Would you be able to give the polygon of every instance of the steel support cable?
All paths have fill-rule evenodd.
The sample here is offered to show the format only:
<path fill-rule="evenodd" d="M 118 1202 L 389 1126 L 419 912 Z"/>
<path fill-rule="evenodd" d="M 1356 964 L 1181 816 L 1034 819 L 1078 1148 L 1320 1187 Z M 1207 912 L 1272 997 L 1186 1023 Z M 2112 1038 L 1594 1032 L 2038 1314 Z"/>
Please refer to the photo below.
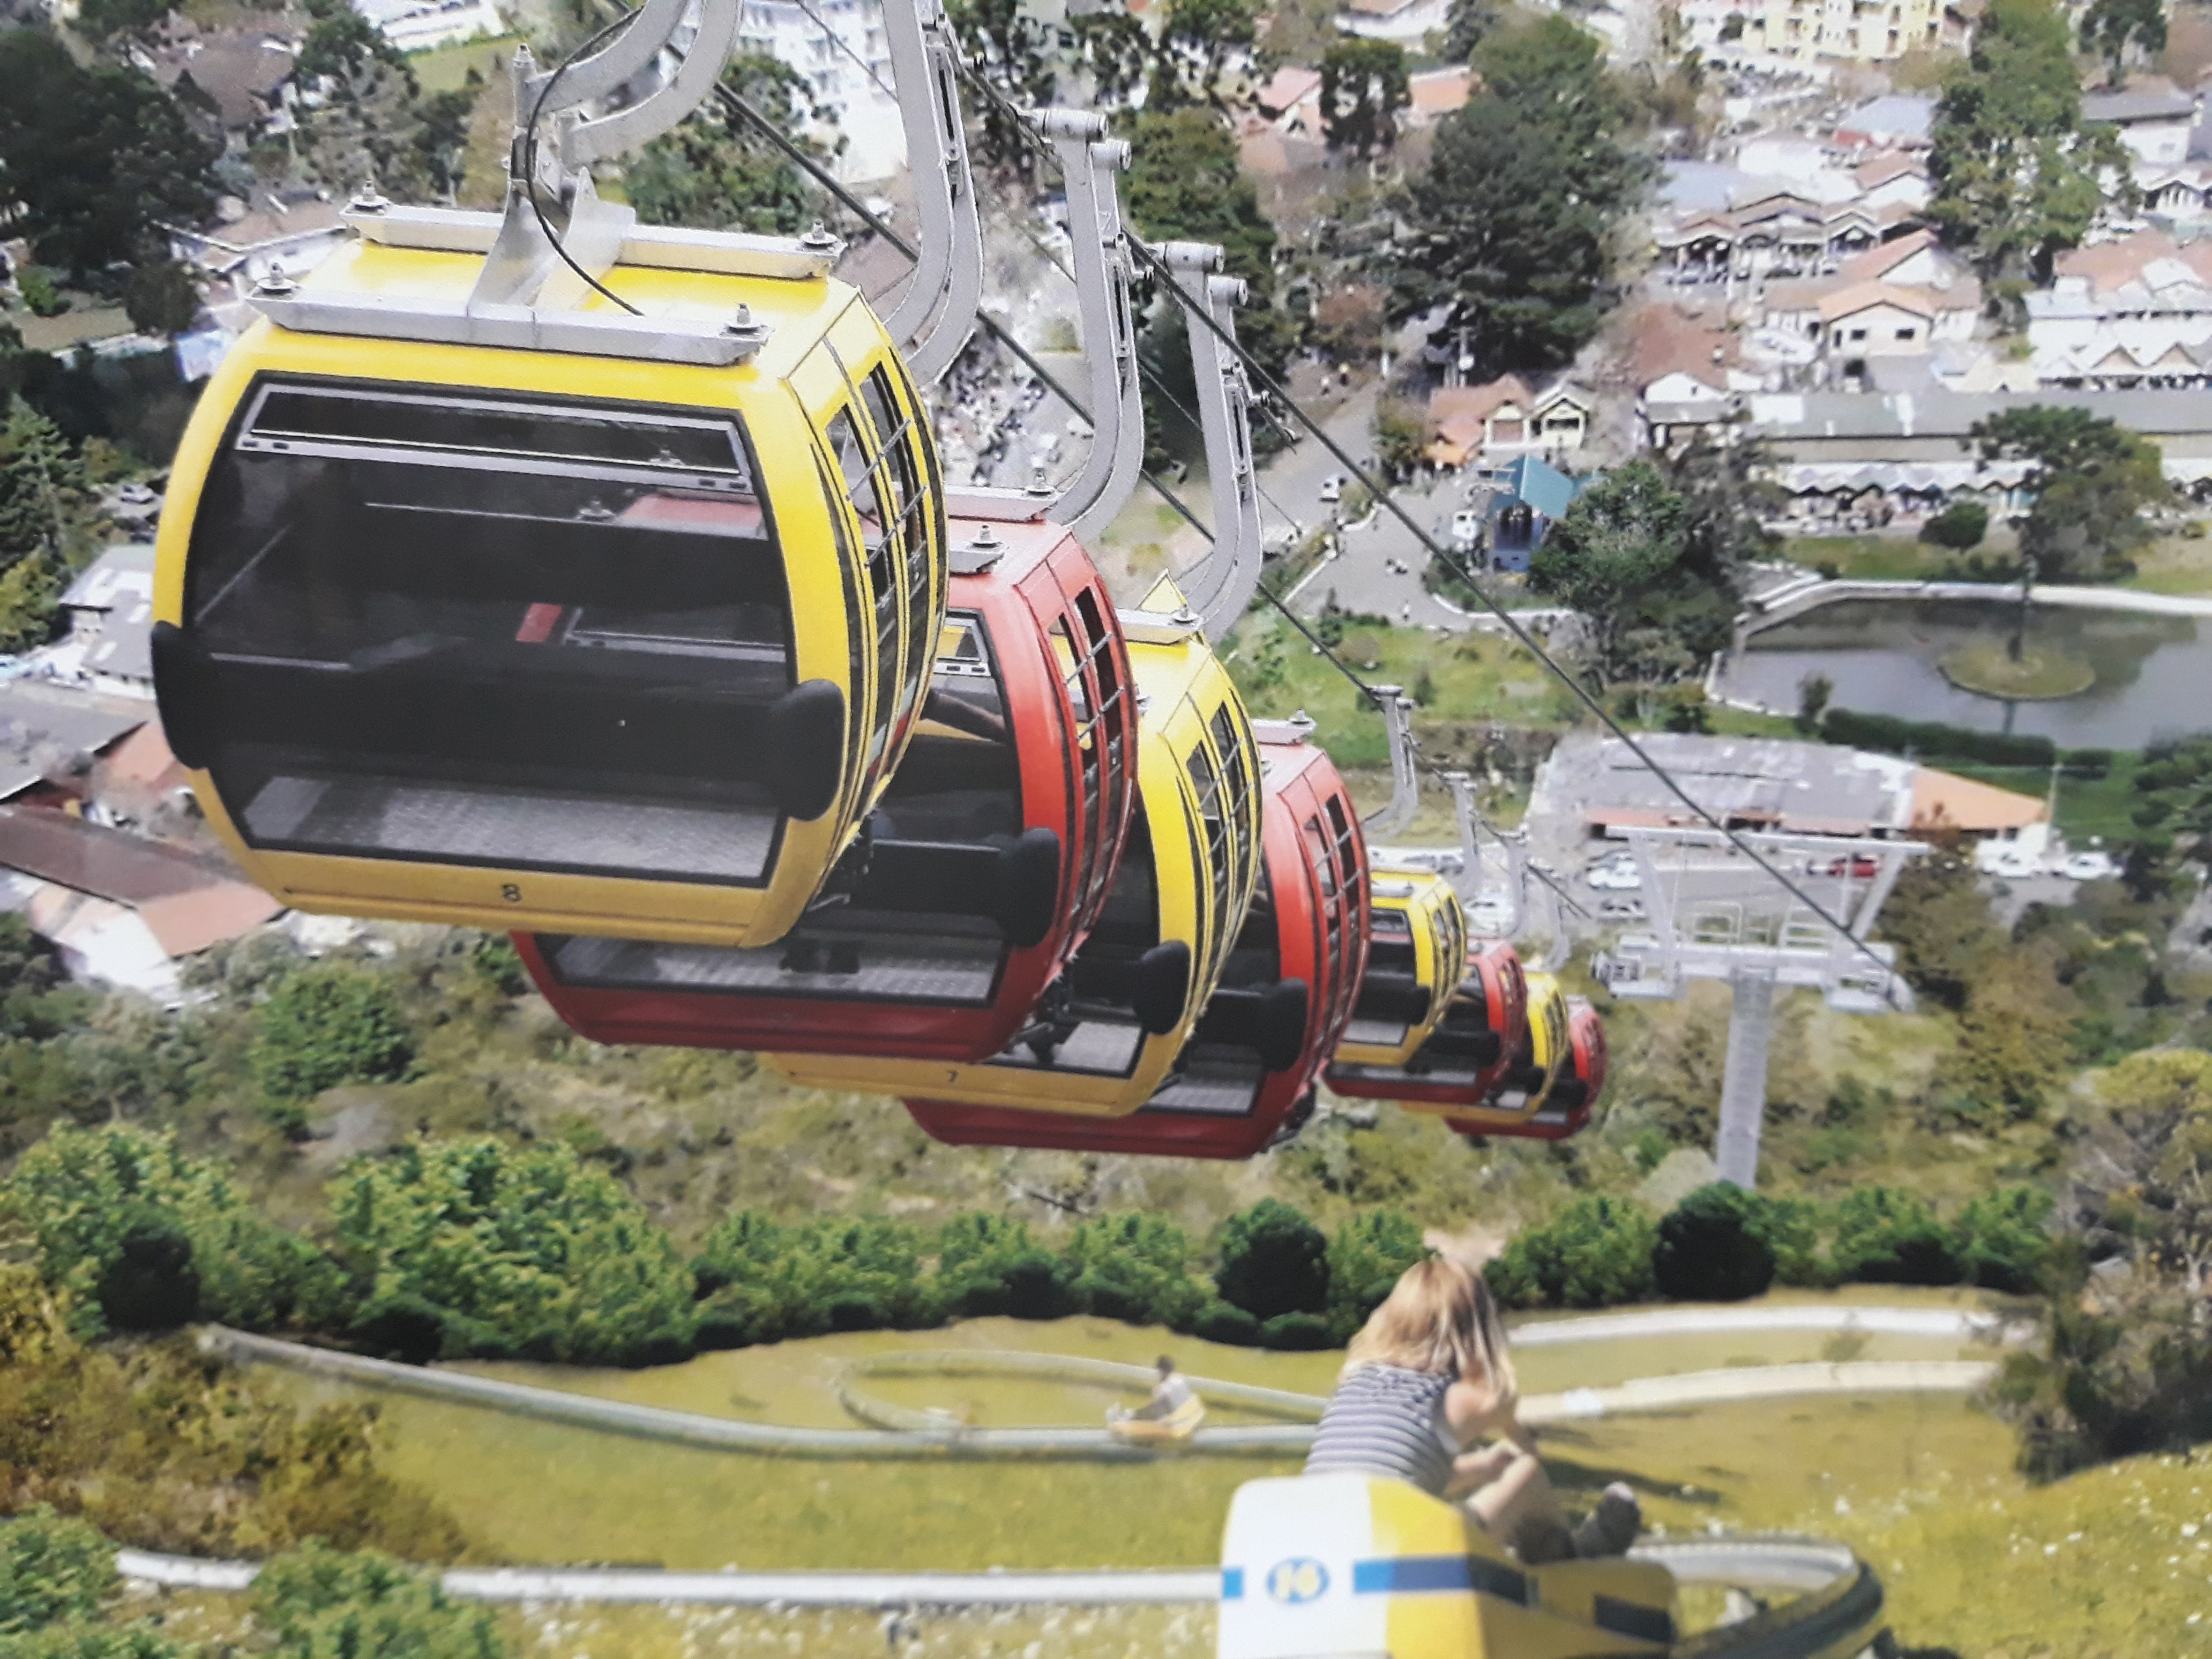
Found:
<path fill-rule="evenodd" d="M 857 51 L 834 32 L 807 0 L 795 0 L 801 11 L 873 82 L 878 90 L 896 102 L 898 94 Z M 1197 416 L 1176 400 L 1158 374 L 1143 363 L 1140 357 L 1137 365 L 1140 376 L 1194 429 L 1200 429 Z M 1063 278 L 1073 283 L 1076 277 L 1046 243 L 1024 224 L 1020 230 L 1034 248 Z M 1032 152 L 1056 167 L 1059 157 L 1024 123 L 1018 128 Z M 1255 468 L 1254 487 L 1261 500 L 1294 526 L 1298 521 L 1258 483 Z M 974 75 L 964 59 L 956 60 L 961 73 Z M 1088 423 L 1091 416 L 1079 408 L 1073 410 Z M 1203 529 L 1186 510 L 1183 516 L 1197 527 Z M 910 259 L 918 257 L 909 249 L 902 249 Z M 1269 411 L 1269 416 L 1280 426 L 1280 418 Z M 882 227 L 872 223 L 881 234 Z"/>
<path fill-rule="evenodd" d="M 1579 701 L 1672 795 L 1823 923 L 1846 939 L 1887 978 L 1895 976 L 1895 968 L 1773 862 L 1692 796 L 1577 678 L 1562 664 L 1476 580 L 1474 573 L 1420 527 L 1406 508 L 1310 415 L 1242 342 L 1182 294 L 1170 269 L 1138 237 L 1127 238 L 1138 262 L 1151 270 L 1191 321 L 1204 325 L 1244 365 L 1260 387 L 1281 404 L 1367 491 L 1379 507 L 1386 508 L 1446 571 L 1457 574 L 1506 630 Z M 1003 94 L 970 70 L 969 82 L 1010 113 L 1018 114 Z"/>
<path fill-rule="evenodd" d="M 715 91 L 726 107 L 750 120 L 783 152 L 885 242 L 909 261 L 918 259 L 917 251 L 757 108 L 733 90 L 718 84 Z M 1382 698 L 1292 612 L 1280 597 L 1262 585 L 1259 592 L 1380 712 Z M 1088 411 L 1012 334 L 985 313 L 978 319 L 994 337 L 1007 346 L 1028 368 L 1081 418 L 1090 420 Z M 1158 476 L 1147 469 L 1140 472 L 1144 479 L 1170 507 L 1210 543 L 1214 534 Z M 1589 914 L 1552 875 L 1531 865 L 1536 877 L 1578 915 L 1587 920 Z M 1196 420 L 1150 370 L 1139 365 L 1140 372 L 1182 416 L 1195 425 Z M 1432 762 L 1421 762 L 1442 783 L 1443 772 Z"/>

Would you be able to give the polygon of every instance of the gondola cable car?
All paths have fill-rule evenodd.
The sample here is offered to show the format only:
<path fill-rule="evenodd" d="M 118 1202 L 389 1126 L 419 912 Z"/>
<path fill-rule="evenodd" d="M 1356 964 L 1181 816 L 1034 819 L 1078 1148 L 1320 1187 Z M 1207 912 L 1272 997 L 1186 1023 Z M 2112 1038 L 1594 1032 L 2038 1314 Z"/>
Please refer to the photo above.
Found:
<path fill-rule="evenodd" d="M 591 192 L 590 162 L 664 131 L 710 91 L 735 29 L 736 0 L 706 0 L 694 47 L 662 91 L 600 119 L 570 120 L 576 104 L 635 76 L 680 19 L 651 3 L 605 52 L 540 77 L 520 54 L 517 108 L 557 115 L 550 182 L 568 204 L 565 249 L 547 236 L 523 143 L 503 216 L 394 205 L 366 193 L 344 216 L 356 236 L 300 285 L 273 276 L 251 296 L 262 314 L 212 378 L 180 445 L 157 555 L 154 659 L 162 722 L 211 823 L 254 880 L 301 910 L 739 945 L 777 939 L 804 914 L 878 799 L 912 735 L 945 605 L 944 507 L 934 449 L 914 385 L 883 326 L 856 293 L 828 276 L 839 243 L 644 228 Z"/>
<path fill-rule="evenodd" d="M 1138 805 L 1110 892 L 1089 938 L 1026 1029 L 988 1062 L 961 1066 L 854 1055 L 771 1054 L 771 1063 L 790 1080 L 807 1086 L 896 1094 L 900 1097 L 1114 1117 L 1141 1109 L 1165 1079 L 1215 987 L 1251 898 L 1258 872 L 1261 809 L 1259 757 L 1241 701 L 1177 591 L 1164 582 L 1142 611 L 1121 614 L 1139 699 Z"/>
<path fill-rule="evenodd" d="M 1246 1158 L 1294 1133 L 1312 1110 L 1315 1085 L 1350 1015 L 1364 963 L 1368 883 L 1364 841 L 1347 793 L 1324 751 L 1309 741 L 1310 720 L 1255 722 L 1265 777 L 1262 878 L 1216 989 L 1170 1076 L 1140 1109 L 1127 1117 L 1103 1118 L 909 1099 L 908 1110 L 930 1135 L 946 1142 L 1184 1157 Z"/>

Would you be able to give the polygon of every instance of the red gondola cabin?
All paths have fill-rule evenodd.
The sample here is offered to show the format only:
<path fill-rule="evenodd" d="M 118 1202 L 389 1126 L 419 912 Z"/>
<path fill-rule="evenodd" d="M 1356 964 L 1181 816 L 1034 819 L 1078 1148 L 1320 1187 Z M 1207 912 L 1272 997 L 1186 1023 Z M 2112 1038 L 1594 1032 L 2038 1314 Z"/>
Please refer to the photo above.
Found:
<path fill-rule="evenodd" d="M 1585 1127 L 1603 1090 L 1608 1060 L 1602 1019 L 1587 999 L 1568 998 L 1569 1066 L 1534 1115 L 1522 1118 L 1510 1113 L 1468 1116 L 1454 1115 L 1446 1119 L 1450 1127 L 1472 1139 L 1495 1135 L 1551 1139 L 1568 1139 Z"/>
<path fill-rule="evenodd" d="M 578 935 L 516 935 L 523 961 L 556 1012 L 580 1034 L 606 1042 L 976 1060 L 1003 1050 L 1087 933 L 1112 884 L 1133 802 L 1135 710 L 1127 647 L 1109 598 L 1089 556 L 1065 529 L 1036 517 L 954 516 L 949 607 L 918 732 L 856 848 L 799 924 L 775 945 L 744 950 Z M 1028 502 L 977 495 L 953 497 L 952 508 L 1027 514 Z"/>
<path fill-rule="evenodd" d="M 1255 722 L 1263 766 L 1263 874 L 1220 980 L 1169 1082 L 1139 1112 L 1109 1119 L 909 1100 L 908 1110 L 927 1133 L 945 1142 L 1232 1159 L 1249 1158 L 1296 1127 L 1310 1110 L 1316 1081 L 1350 1018 L 1364 966 L 1368 934 L 1369 870 L 1356 811 L 1326 751 L 1306 740 L 1304 724 Z"/>

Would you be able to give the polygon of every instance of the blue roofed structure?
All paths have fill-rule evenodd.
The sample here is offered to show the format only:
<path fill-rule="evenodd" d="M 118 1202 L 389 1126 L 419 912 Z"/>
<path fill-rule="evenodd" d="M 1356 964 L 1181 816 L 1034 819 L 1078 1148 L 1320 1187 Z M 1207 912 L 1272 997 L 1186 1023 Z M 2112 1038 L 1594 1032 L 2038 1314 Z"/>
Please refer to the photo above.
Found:
<path fill-rule="evenodd" d="M 1567 475 L 1537 457 L 1523 455 L 1505 467 L 1493 490 L 1487 513 L 1491 568 L 1498 572 L 1526 573 L 1534 550 L 1540 545 L 1551 525 L 1563 516 L 1587 482 Z"/>

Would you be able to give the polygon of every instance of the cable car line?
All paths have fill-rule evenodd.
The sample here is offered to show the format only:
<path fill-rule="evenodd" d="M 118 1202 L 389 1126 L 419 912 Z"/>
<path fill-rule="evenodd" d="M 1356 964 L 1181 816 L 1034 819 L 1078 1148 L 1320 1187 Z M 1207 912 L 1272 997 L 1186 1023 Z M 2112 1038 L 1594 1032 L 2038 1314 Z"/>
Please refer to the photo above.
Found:
<path fill-rule="evenodd" d="M 791 159 L 890 246 L 909 260 L 918 260 L 918 251 L 739 94 L 719 82 L 715 91 L 726 107 L 746 118 Z M 1379 711 L 1383 699 L 1291 611 L 1279 596 L 1262 585 L 1260 591 L 1268 602 Z M 994 338 L 1007 345 L 1023 363 L 1080 417 L 1089 422 L 1088 410 L 1002 325 L 984 312 L 978 319 Z M 1211 543 L 1214 534 L 1157 474 L 1146 468 L 1139 476 L 1193 528 Z M 1154 371 L 1140 363 L 1139 370 L 1162 398 L 1194 427 L 1198 417 L 1178 400 Z M 1578 915 L 1589 920 L 1589 912 L 1554 878 L 1539 866 L 1530 866 L 1532 872 Z M 1019 129 L 1033 149 L 1058 162 L 1024 122 Z M 1444 769 L 1421 757 L 1419 760 L 1440 783 L 1445 781 Z M 963 61 L 963 73 L 998 97 Z M 1181 303 L 1182 290 L 1170 280 L 1167 285 Z M 800 0 L 801 6 L 821 26 L 821 20 Z"/>
<path fill-rule="evenodd" d="M 636 14 L 628 10 L 565 55 L 536 99 L 520 147 L 526 194 L 538 228 L 559 258 L 586 284 L 631 315 L 641 315 L 640 309 L 611 291 L 576 261 L 568 250 L 562 235 L 555 234 L 541 205 L 538 171 L 538 131 L 544 112 L 555 90 L 574 62 L 624 27 Z"/>
<path fill-rule="evenodd" d="M 1194 317 L 1234 354 L 1261 389 L 1279 403 L 1342 465 L 1378 506 L 1386 507 L 1443 568 L 1460 577 L 1516 640 L 1571 692 L 1666 789 L 1824 924 L 1850 940 L 1854 949 L 1892 977 L 1897 970 L 1777 865 L 1692 795 L 1580 680 L 1554 657 L 1477 579 L 1474 572 L 1421 528 L 1392 492 L 1384 489 L 1289 392 L 1235 335 L 1184 300 L 1167 264 L 1139 237 L 1127 239 L 1139 263 L 1149 268 L 1185 311 L 1187 325 Z M 965 77 L 1011 118 L 1021 116 L 1011 100 L 970 65 L 961 64 Z"/>

